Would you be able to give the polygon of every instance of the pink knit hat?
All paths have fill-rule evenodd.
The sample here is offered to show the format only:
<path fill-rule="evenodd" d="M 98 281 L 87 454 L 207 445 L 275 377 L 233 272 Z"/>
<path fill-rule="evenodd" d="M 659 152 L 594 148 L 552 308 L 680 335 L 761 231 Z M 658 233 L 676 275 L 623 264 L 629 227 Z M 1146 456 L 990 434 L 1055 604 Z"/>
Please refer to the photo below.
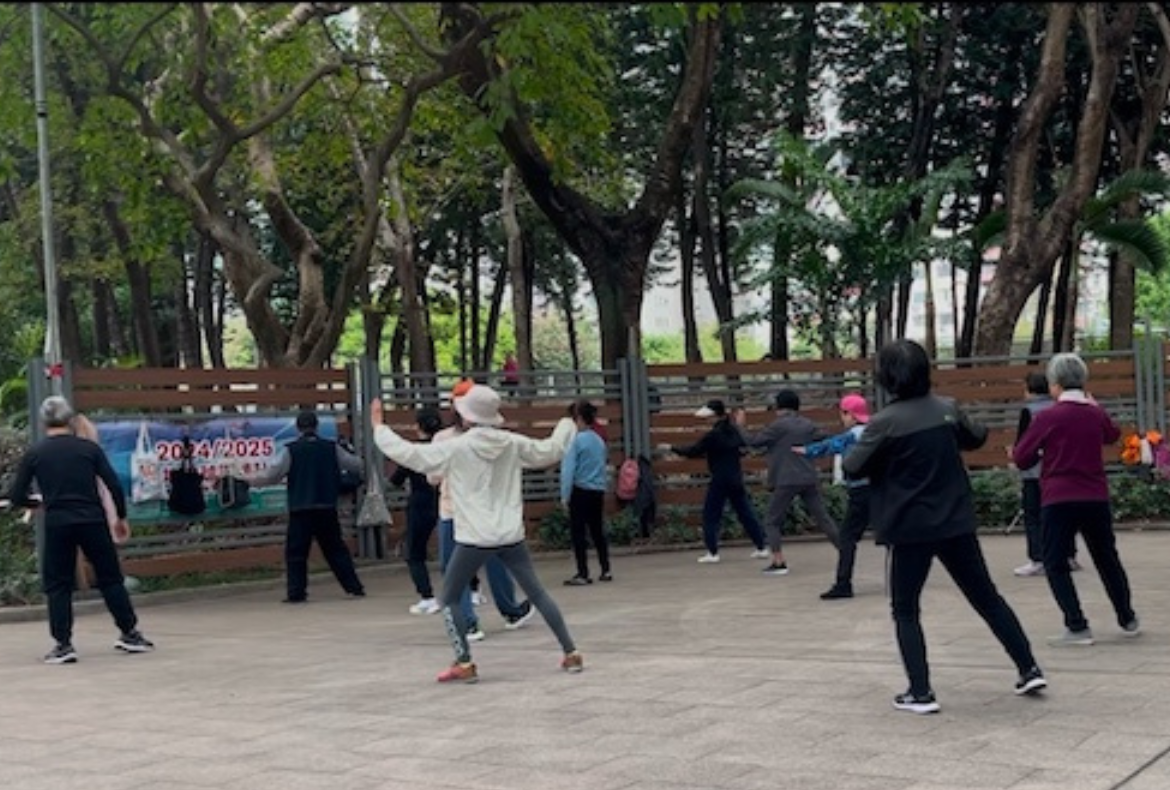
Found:
<path fill-rule="evenodd" d="M 869 409 L 866 401 L 864 397 L 858 394 L 850 394 L 842 398 L 839 405 L 840 411 L 848 413 L 854 417 L 858 423 L 864 424 L 868 422 L 870 417 Z"/>

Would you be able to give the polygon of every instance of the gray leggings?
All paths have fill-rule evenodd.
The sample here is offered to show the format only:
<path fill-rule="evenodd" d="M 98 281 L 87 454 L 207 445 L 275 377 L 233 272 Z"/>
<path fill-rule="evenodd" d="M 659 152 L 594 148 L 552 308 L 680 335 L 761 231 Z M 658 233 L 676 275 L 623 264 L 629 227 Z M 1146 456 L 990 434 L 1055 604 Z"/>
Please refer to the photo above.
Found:
<path fill-rule="evenodd" d="M 480 547 L 456 543 L 445 573 L 440 600 L 445 626 L 453 647 L 457 661 L 466 663 L 472 659 L 466 637 L 467 623 L 462 608 L 458 604 L 461 591 L 467 587 L 471 579 L 490 557 L 496 556 L 512 575 L 531 603 L 540 613 L 556 636 L 566 654 L 576 649 L 560 611 L 537 577 L 526 544 L 522 543 L 496 547 Z"/>

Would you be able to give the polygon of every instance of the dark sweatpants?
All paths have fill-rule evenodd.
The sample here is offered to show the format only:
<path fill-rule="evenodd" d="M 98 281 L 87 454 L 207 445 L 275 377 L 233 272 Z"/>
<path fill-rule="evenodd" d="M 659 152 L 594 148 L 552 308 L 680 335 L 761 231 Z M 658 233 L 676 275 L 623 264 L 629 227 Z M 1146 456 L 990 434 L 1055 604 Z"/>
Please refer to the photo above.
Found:
<path fill-rule="evenodd" d="M 351 554 L 342 537 L 338 514 L 335 508 L 291 510 L 285 548 L 287 584 L 287 595 L 290 600 L 299 600 L 306 597 L 308 580 L 308 558 L 312 544 L 315 540 L 335 577 L 346 592 L 356 594 L 365 591 L 357 575 Z"/>
<path fill-rule="evenodd" d="M 1089 627 L 1083 612 L 1067 560 L 1074 552 L 1076 534 L 1080 532 L 1115 611 L 1119 625 L 1125 626 L 1135 618 L 1127 575 L 1117 551 L 1109 501 L 1082 501 L 1052 504 L 1042 507 L 1045 571 L 1052 593 L 1063 614 L 1066 628 L 1072 631 L 1080 631 Z"/>
<path fill-rule="evenodd" d="M 71 644 L 73 621 L 72 599 L 76 572 L 76 555 L 79 548 L 94 568 L 97 586 L 115 623 L 123 634 L 135 630 L 137 619 L 125 585 L 116 550 L 105 522 L 96 522 L 82 525 L 46 525 L 42 572 L 42 588 L 47 600 L 51 634 L 58 644 Z"/>

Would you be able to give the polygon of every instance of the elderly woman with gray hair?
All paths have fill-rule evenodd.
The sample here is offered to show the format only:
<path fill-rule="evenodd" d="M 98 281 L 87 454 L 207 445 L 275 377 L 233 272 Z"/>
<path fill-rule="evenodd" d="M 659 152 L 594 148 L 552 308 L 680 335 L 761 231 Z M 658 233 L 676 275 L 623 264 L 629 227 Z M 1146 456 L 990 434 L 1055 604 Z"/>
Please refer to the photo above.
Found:
<path fill-rule="evenodd" d="M 76 554 L 79 547 L 95 569 L 97 586 L 121 634 L 113 646 L 127 653 L 150 652 L 155 646 L 137 630 L 137 618 L 127 591 L 98 486 L 99 479 L 108 488 L 121 529 L 125 526 L 126 500 L 118 479 L 100 445 L 75 435 L 72 428 L 73 410 L 66 398 L 51 396 L 42 403 L 39 414 L 47 435 L 22 456 L 8 499 L 11 506 L 44 507 L 45 538 L 42 560 L 42 585 L 48 604 L 50 632 L 57 644 L 43 659 L 48 664 L 75 663 L 78 656 L 72 644 L 73 615 L 72 604 Z M 43 498 L 40 502 L 30 496 L 30 488 L 34 480 Z"/>
<path fill-rule="evenodd" d="M 1128 578 L 1117 551 L 1111 513 L 1109 489 L 1102 456 L 1102 447 L 1119 441 L 1120 428 L 1084 389 L 1089 377 L 1087 364 L 1075 353 L 1059 353 L 1048 362 L 1046 376 L 1056 404 L 1037 415 L 1013 450 L 1013 460 L 1018 468 L 1028 468 L 1043 459 L 1040 481 L 1043 559 L 1050 588 L 1064 616 L 1066 631 L 1051 642 L 1056 645 L 1092 645 L 1094 638 L 1080 603 L 1067 561 L 1074 547 L 1076 534 L 1080 532 L 1094 562 L 1124 636 L 1135 637 L 1140 633 L 1140 622 L 1132 607 Z"/>

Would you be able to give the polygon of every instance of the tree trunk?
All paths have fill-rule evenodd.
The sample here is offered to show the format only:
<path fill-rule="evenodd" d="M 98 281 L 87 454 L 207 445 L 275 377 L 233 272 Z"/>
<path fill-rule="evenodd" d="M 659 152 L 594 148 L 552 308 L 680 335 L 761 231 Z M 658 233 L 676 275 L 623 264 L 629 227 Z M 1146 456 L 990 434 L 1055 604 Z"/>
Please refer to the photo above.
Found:
<path fill-rule="evenodd" d="M 180 276 L 176 282 L 174 298 L 176 307 L 178 336 L 177 343 L 179 364 L 183 367 L 201 369 L 203 364 L 199 332 L 196 318 L 191 303 L 191 271 L 194 267 L 194 261 L 188 261 L 187 251 L 178 245 L 176 253 L 180 266 Z"/>
<path fill-rule="evenodd" d="M 933 262 L 929 260 L 925 262 L 925 300 L 924 304 L 925 312 L 925 347 L 931 359 L 936 359 L 938 355 L 938 342 L 936 322 L 937 318 L 936 309 L 933 267 Z"/>
<path fill-rule="evenodd" d="M 110 335 L 111 319 L 115 306 L 111 299 L 111 291 L 106 281 L 95 277 L 91 282 L 93 334 L 94 355 L 103 360 L 108 360 L 113 356 L 111 339 Z"/>
<path fill-rule="evenodd" d="M 519 367 L 521 383 L 534 370 L 532 342 L 532 314 L 531 283 L 525 265 L 524 242 L 516 206 L 515 183 L 516 171 L 515 166 L 510 165 L 505 168 L 502 182 L 501 197 L 501 212 L 506 241 L 506 257 L 512 293 L 512 301 L 517 363 Z"/>
<path fill-rule="evenodd" d="M 603 368 L 614 369 L 619 358 L 641 350 L 640 316 L 650 252 L 682 186 L 681 168 L 696 124 L 700 123 L 712 82 L 722 28 L 718 14 L 693 23 L 680 86 L 641 194 L 632 208 L 621 215 L 611 213 L 563 181 L 554 178 L 552 166 L 528 123 L 529 112 L 513 94 L 507 94 L 512 105 L 497 135 L 524 182 L 528 192 L 560 236 L 585 267 L 597 299 Z M 486 46 L 468 51 L 460 84 L 465 94 L 476 102 L 484 113 L 498 118 L 499 114 L 487 101 L 488 87 L 499 75 L 500 62 L 489 57 Z M 457 36 L 483 21 L 478 9 L 468 4 L 443 3 L 442 10 L 446 35 Z"/>
<path fill-rule="evenodd" d="M 400 319 L 404 322 L 408 338 L 411 374 L 434 373 L 436 369 L 433 341 L 425 297 L 425 277 L 420 275 L 416 258 L 417 249 L 407 203 L 402 186 L 398 159 L 394 158 L 388 168 L 389 195 L 395 206 L 392 222 L 398 247 L 392 251 L 395 266 L 395 272 L 401 291 L 401 308 Z"/>
<path fill-rule="evenodd" d="M 482 246 L 482 236 L 479 221 L 473 221 L 471 225 L 468 267 L 470 283 L 470 330 L 473 367 L 476 371 L 487 371 L 491 366 L 490 350 L 481 337 L 481 323 L 480 308 L 481 300 L 480 287 L 480 261 Z M 500 275 L 506 279 L 507 270 L 506 263 L 500 266 Z M 491 346 L 495 343 L 495 330 L 493 326 L 490 331 L 492 337 Z"/>
<path fill-rule="evenodd" d="M 207 233 L 199 233 L 195 260 L 194 283 L 194 308 L 207 350 L 209 360 L 213 368 L 222 368 L 226 367 L 223 349 L 223 310 L 225 298 L 225 285 L 221 279 L 217 290 L 214 266 L 217 249 L 214 241 Z"/>
<path fill-rule="evenodd" d="M 113 200 L 103 200 L 103 212 L 123 261 L 129 287 L 131 304 L 130 315 L 138 351 L 146 367 L 160 367 L 162 363 L 157 324 L 153 314 L 150 271 L 148 266 L 139 262 L 133 251 L 130 232 Z"/>
<path fill-rule="evenodd" d="M 693 217 L 689 216 L 685 194 L 680 191 L 676 213 L 678 227 L 681 274 L 681 316 L 683 321 L 684 353 L 685 361 L 689 363 L 702 363 L 702 354 L 698 332 L 694 292 L 695 286 L 695 251 L 697 239 Z"/>
<path fill-rule="evenodd" d="M 1044 278 L 1040 288 L 1037 302 L 1032 340 L 1029 350 L 1030 355 L 1039 355 L 1043 353 L 1047 319 L 1048 307 L 1052 290 L 1052 276 L 1055 272 L 1049 272 L 1049 276 Z"/>
<path fill-rule="evenodd" d="M 461 224 L 457 230 L 455 248 L 455 283 L 459 330 L 459 365 L 460 371 L 467 371 L 470 359 L 475 357 L 468 354 L 468 323 L 470 305 L 468 304 L 465 267 L 460 264 L 460 258 L 464 252 L 466 243 L 464 226 Z"/>
<path fill-rule="evenodd" d="M 737 353 L 734 329 L 733 284 L 730 280 L 730 268 L 725 258 L 722 262 L 718 257 L 708 193 L 710 181 L 712 151 L 709 145 L 706 121 L 711 118 L 709 109 L 694 127 L 692 149 L 694 176 L 692 203 L 694 225 L 700 245 L 700 256 L 719 325 L 717 329 L 722 349 L 723 361 L 737 361 Z"/>
<path fill-rule="evenodd" d="M 483 355 L 481 363 L 478 367 L 479 371 L 485 372 L 489 371 L 498 340 L 498 334 L 502 311 L 503 299 L 508 279 L 508 268 L 506 263 L 501 263 L 497 270 L 489 305 L 489 312 L 484 334 Z"/>
<path fill-rule="evenodd" d="M 1115 87 L 1120 61 L 1131 38 L 1140 6 L 1126 3 L 1116 6 L 1112 21 L 1105 20 L 1105 4 L 1059 4 L 1048 4 L 1048 22 L 1042 52 L 1039 77 L 1021 112 L 1009 158 L 1006 196 L 1008 220 L 1006 245 L 980 311 L 976 337 L 976 353 L 982 356 L 1009 354 L 1016 322 L 1024 305 L 1053 261 L 1058 257 L 1097 182 L 1106 132 L 1109 106 Z M 1038 151 L 1044 129 L 1065 85 L 1066 51 L 1073 15 L 1079 8 L 1093 64 L 1088 90 L 1077 127 L 1075 150 L 1071 170 L 1054 202 L 1037 218 L 1035 208 L 1035 176 Z"/>

